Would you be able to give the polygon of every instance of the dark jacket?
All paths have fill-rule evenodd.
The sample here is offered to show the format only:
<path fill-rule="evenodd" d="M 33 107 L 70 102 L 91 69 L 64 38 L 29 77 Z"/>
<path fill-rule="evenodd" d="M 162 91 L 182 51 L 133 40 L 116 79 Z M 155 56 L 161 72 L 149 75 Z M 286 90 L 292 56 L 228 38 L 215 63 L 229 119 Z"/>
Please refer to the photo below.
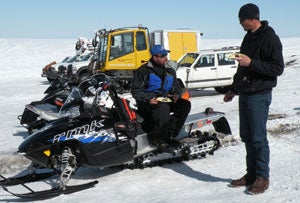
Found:
<path fill-rule="evenodd" d="M 236 93 L 241 93 L 250 94 L 264 92 L 271 92 L 273 87 L 275 87 L 277 83 L 277 76 L 281 75 L 284 69 L 284 65 L 282 51 L 282 45 L 278 36 L 276 35 L 274 30 L 269 26 L 267 21 L 261 21 L 262 25 L 258 30 L 253 33 L 249 31 L 246 34 L 241 45 L 240 52 L 250 57 L 252 61 L 249 67 L 245 67 L 239 66 L 236 73 L 234 77 L 234 81 L 232 86 L 232 90 Z"/>
<path fill-rule="evenodd" d="M 138 102 L 147 102 L 152 98 L 164 96 L 168 96 L 165 94 L 172 94 L 170 95 L 176 94 L 180 96 L 182 90 L 177 80 L 176 73 L 174 69 L 165 67 L 166 66 L 160 67 L 151 60 L 149 62 L 143 65 L 138 69 L 136 70 L 134 74 L 133 81 L 131 89 L 131 92 L 133 96 L 136 100 Z M 155 75 L 159 77 L 162 83 L 159 88 L 155 91 L 152 89 L 150 89 L 150 75 Z M 171 88 L 166 92 L 163 91 L 163 84 L 165 81 L 166 77 L 170 77 L 170 75 L 173 79 L 172 84 L 170 84 Z"/>

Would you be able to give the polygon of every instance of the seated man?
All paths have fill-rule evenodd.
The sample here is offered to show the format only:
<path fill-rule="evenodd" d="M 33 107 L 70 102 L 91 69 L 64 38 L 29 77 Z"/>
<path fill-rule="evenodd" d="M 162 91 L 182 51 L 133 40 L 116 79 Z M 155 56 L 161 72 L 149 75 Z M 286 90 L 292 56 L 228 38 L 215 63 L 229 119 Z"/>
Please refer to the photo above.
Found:
<path fill-rule="evenodd" d="M 174 69 L 166 67 L 168 50 L 166 50 L 160 45 L 155 45 L 150 50 L 152 56 L 149 61 L 138 69 L 136 71 L 133 78 L 133 82 L 131 92 L 136 101 L 139 113 L 144 119 L 144 123 L 148 123 L 149 128 L 144 130 L 153 136 L 154 141 L 160 148 L 169 145 L 177 144 L 175 139 L 184 123 L 190 111 L 191 107 L 190 101 L 181 98 L 182 90 L 177 80 L 176 73 Z M 158 98 L 166 98 L 163 101 Z"/>

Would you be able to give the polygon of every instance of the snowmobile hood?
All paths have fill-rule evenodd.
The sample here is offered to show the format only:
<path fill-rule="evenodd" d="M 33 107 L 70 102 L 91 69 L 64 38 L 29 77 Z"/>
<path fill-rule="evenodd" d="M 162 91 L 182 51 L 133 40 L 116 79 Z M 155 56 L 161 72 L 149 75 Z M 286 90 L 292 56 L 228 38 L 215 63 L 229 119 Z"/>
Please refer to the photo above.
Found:
<path fill-rule="evenodd" d="M 49 122 L 50 123 L 45 126 L 39 130 L 28 137 L 21 143 L 18 149 L 18 152 L 22 153 L 29 154 L 33 152 L 41 150 L 43 148 L 47 147 L 51 144 L 52 144 L 50 141 L 56 133 L 54 132 L 59 132 L 61 131 L 57 129 L 63 129 L 69 127 L 70 127 L 71 122 L 72 123 L 70 118 L 66 117 Z"/>

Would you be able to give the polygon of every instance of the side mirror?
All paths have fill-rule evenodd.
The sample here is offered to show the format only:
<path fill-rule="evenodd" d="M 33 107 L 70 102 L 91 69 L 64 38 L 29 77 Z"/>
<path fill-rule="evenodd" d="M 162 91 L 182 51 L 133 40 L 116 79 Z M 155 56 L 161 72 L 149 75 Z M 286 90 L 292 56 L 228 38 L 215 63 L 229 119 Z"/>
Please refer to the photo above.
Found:
<path fill-rule="evenodd" d="M 176 72 L 178 70 L 178 66 L 179 66 L 177 62 L 173 60 L 168 60 L 167 65 L 166 63 L 166 67 L 173 68 Z"/>
<path fill-rule="evenodd" d="M 113 35 L 111 38 L 111 46 L 114 46 L 115 44 L 115 39 Z"/>

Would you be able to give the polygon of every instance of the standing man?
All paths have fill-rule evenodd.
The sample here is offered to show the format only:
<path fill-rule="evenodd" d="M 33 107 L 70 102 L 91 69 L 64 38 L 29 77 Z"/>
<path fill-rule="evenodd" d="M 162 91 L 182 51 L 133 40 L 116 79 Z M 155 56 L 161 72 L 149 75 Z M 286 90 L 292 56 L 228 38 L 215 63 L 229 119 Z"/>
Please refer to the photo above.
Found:
<path fill-rule="evenodd" d="M 241 53 L 235 59 L 239 62 L 239 66 L 237 72 L 234 77 L 234 81 L 231 90 L 223 96 L 225 102 L 231 101 L 236 94 L 239 94 L 240 137 L 246 148 L 246 169 L 247 173 L 241 178 L 236 180 L 232 180 L 230 186 L 234 187 L 249 186 L 248 191 L 249 194 L 260 194 L 269 188 L 269 160 L 270 154 L 267 136 L 267 129 L 266 125 L 267 121 L 269 108 L 272 98 L 272 89 L 277 85 L 277 77 L 283 73 L 284 65 L 282 51 L 282 45 L 279 38 L 273 29 L 269 26 L 267 21 L 260 21 L 259 14 L 259 8 L 254 4 L 249 3 L 241 7 L 238 15 L 240 23 L 246 32 L 247 32 L 242 42 L 240 50 Z"/>
<path fill-rule="evenodd" d="M 168 50 L 166 50 L 160 45 L 154 45 L 150 51 L 152 56 L 149 61 L 138 69 L 136 71 L 133 78 L 133 83 L 131 89 L 132 94 L 136 101 L 139 113 L 144 118 L 143 129 L 153 137 L 155 143 L 161 148 L 169 147 L 178 144 L 175 139 L 184 123 L 190 111 L 191 107 L 190 101 L 181 98 L 182 90 L 177 80 L 175 69 L 168 67 L 166 67 Z"/>

